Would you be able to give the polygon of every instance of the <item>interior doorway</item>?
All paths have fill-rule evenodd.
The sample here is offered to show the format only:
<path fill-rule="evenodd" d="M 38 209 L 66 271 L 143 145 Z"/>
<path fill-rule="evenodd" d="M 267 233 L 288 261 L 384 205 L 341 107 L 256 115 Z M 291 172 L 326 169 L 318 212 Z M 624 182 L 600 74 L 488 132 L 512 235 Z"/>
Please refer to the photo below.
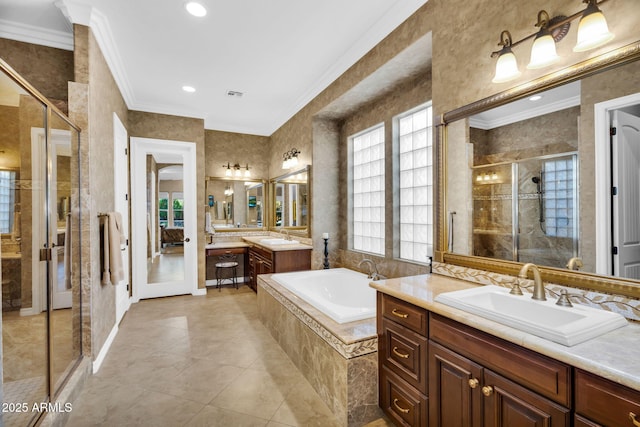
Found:
<path fill-rule="evenodd" d="M 640 225 L 637 220 L 637 213 L 640 209 L 640 93 L 595 104 L 596 161 L 596 221 L 597 273 L 640 280 Z"/>
<path fill-rule="evenodd" d="M 197 292 L 197 259 L 196 168 L 195 143 L 133 137 L 131 141 L 132 217 L 133 302 L 142 299 L 185 294 Z M 162 179 L 160 171 L 170 167 L 170 179 Z"/>

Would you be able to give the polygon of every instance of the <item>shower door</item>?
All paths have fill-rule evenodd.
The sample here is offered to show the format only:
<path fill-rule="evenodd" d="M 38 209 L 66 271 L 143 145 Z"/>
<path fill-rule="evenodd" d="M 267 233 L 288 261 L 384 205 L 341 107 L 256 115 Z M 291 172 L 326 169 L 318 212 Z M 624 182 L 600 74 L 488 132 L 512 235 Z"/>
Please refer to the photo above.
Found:
<path fill-rule="evenodd" d="M 517 194 L 517 239 L 515 260 L 522 262 L 530 262 L 553 267 L 564 268 L 571 257 L 578 256 L 577 154 L 558 155 L 539 157 L 519 162 L 514 165 L 518 179 L 514 194 Z"/>

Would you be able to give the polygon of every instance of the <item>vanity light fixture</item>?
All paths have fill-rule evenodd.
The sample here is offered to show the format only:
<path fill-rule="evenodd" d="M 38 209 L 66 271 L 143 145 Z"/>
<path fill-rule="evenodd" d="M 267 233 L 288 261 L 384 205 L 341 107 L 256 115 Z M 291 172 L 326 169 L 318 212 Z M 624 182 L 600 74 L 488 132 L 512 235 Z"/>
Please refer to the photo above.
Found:
<path fill-rule="evenodd" d="M 534 37 L 528 69 L 539 69 L 555 63 L 559 58 L 556 52 L 555 44 L 565 37 L 573 20 L 580 18 L 576 45 L 573 49 L 574 52 L 581 52 L 601 46 L 612 40 L 614 36 L 608 29 L 605 17 L 598 6 L 609 0 L 581 0 L 588 5 L 585 9 L 568 17 L 562 15 L 550 18 L 547 12 L 543 10 L 539 11 L 536 26 L 540 29 L 535 33 L 531 34 L 515 42 L 512 41 L 511 34 L 507 31 L 502 31 L 498 45 L 503 47 L 499 50 L 491 53 L 491 57 L 498 57 L 496 65 L 496 71 L 492 82 L 497 83 L 507 82 L 519 77 L 521 73 L 518 68 L 516 58 L 512 48 Z"/>
<path fill-rule="evenodd" d="M 299 164 L 298 155 L 302 153 L 294 147 L 292 149 L 284 153 L 283 154 L 283 158 L 282 169 L 291 169 L 295 167 Z"/>
<path fill-rule="evenodd" d="M 248 165 L 248 163 L 245 168 L 244 177 L 247 178 L 251 177 L 251 173 Z"/>
<path fill-rule="evenodd" d="M 225 168 L 225 175 L 226 177 L 230 177 L 233 175 L 233 171 L 232 171 L 230 163 L 227 163 L 225 166 L 223 163 L 222 167 Z"/>

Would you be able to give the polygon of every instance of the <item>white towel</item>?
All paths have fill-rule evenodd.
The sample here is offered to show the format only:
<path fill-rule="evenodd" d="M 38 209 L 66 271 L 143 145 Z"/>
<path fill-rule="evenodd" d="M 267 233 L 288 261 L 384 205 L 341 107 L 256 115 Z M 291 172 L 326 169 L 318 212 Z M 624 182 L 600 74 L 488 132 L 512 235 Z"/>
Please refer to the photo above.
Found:
<path fill-rule="evenodd" d="M 209 211 L 205 213 L 205 231 L 208 233 L 213 233 L 211 219 L 211 214 Z"/>
<path fill-rule="evenodd" d="M 104 222 L 103 235 L 103 276 L 102 280 L 103 284 L 112 283 L 114 286 L 124 279 L 124 271 L 123 267 L 121 245 L 126 243 L 126 237 L 123 231 L 121 214 L 117 212 L 108 213 Z"/>

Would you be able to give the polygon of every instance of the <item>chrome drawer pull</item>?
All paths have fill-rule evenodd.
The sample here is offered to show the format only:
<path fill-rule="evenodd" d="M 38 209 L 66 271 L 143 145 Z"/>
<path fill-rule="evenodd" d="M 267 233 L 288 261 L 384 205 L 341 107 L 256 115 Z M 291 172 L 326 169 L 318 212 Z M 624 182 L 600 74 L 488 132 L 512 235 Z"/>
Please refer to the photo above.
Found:
<path fill-rule="evenodd" d="M 629 412 L 629 418 L 632 422 L 634 426 L 639 427 L 640 427 L 640 421 L 638 421 L 637 416 L 635 413 L 631 412 Z"/>
<path fill-rule="evenodd" d="M 396 397 L 393 402 L 393 406 L 394 405 L 396 409 L 405 414 L 410 412 L 410 409 L 406 409 L 399 406 L 398 404 L 398 400 Z"/>
<path fill-rule="evenodd" d="M 401 358 L 407 359 L 408 357 L 409 359 L 409 354 L 407 353 L 402 353 L 398 351 L 398 347 L 396 347 L 394 346 L 392 350 L 395 355 Z"/>
<path fill-rule="evenodd" d="M 392 314 L 398 317 L 407 319 L 409 315 L 408 314 L 397 311 L 398 310 L 394 308 L 392 311 Z"/>

